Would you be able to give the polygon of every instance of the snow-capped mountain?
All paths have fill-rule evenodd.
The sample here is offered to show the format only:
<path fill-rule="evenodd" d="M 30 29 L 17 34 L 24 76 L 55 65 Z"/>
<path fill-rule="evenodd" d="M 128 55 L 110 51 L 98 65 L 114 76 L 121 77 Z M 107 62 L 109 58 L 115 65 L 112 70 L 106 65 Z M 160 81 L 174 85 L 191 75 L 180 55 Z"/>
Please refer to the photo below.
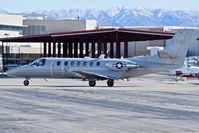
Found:
<path fill-rule="evenodd" d="M 41 17 L 44 19 L 53 19 L 57 20 L 62 19 L 78 19 L 76 18 L 85 19 L 94 19 L 98 21 L 99 26 L 116 26 L 120 27 L 129 26 L 178 26 L 195 27 L 199 27 L 199 10 L 197 11 L 172 10 L 157 9 L 139 8 L 116 7 L 115 7 L 114 8 L 104 9 L 105 10 L 91 9 L 68 9 L 58 10 L 44 11 L 46 10 L 31 12 L 20 13 L 20 15 L 22 15 L 32 17 Z"/>
<path fill-rule="evenodd" d="M 9 13 L 3 10 L 0 10 L 0 13 L 3 14 L 9 14 Z"/>

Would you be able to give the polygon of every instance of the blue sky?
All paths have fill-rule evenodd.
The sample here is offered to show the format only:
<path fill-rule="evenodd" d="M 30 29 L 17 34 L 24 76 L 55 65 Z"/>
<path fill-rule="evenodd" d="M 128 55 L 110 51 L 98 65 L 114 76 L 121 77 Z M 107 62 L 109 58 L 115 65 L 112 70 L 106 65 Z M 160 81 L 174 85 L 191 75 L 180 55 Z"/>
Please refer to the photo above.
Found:
<path fill-rule="evenodd" d="M 78 8 L 82 9 L 91 8 L 104 9 L 117 6 L 139 7 L 154 8 L 172 9 L 175 10 L 181 9 L 182 10 L 199 10 L 199 0 L 1 0 L 0 3 L 1 7 L 0 10 L 4 10 L 10 12 L 15 13 L 27 11 L 46 10 L 53 10 L 71 8 Z"/>

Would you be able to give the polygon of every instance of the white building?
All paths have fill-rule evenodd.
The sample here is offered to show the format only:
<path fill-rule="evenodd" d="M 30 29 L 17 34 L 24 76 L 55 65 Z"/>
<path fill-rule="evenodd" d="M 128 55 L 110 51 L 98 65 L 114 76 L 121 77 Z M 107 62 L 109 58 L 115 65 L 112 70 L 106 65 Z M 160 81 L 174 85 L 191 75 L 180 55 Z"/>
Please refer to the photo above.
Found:
<path fill-rule="evenodd" d="M 0 38 L 13 37 L 21 36 L 22 35 L 23 25 L 23 17 L 21 16 L 16 15 L 0 14 Z M 2 44 L 0 44 L 0 70 L 2 66 Z M 7 51 L 7 48 L 6 49 Z"/>
<path fill-rule="evenodd" d="M 97 24 L 96 20 L 24 20 L 23 23 L 26 27 L 25 29 L 24 27 L 23 34 L 26 35 L 32 35 L 45 34 L 59 32 L 77 31 L 84 30 L 92 30 L 97 28 Z"/>
<path fill-rule="evenodd" d="M 22 35 L 23 23 L 23 18 L 22 16 L 14 15 L 0 14 L 0 38 L 10 37 L 14 37 Z"/>
<path fill-rule="evenodd" d="M 12 23 L 8 25 L 18 22 L 16 25 L 15 29 L 19 28 L 15 34 L 17 36 L 22 35 L 26 36 L 31 35 L 46 34 L 58 32 L 81 31 L 79 30 L 93 30 L 97 28 L 97 24 L 96 20 L 48 20 L 44 20 L 36 18 L 28 19 L 24 19 L 23 21 L 23 17 L 13 16 L 13 19 L 7 20 Z M 5 64 L 12 64 L 12 63 L 16 64 L 20 64 L 24 62 L 28 62 L 34 60 L 35 58 L 39 58 L 42 50 L 41 44 L 39 43 L 20 43 L 20 47 L 19 44 L 15 43 L 8 43 L 10 47 L 6 51 L 6 53 L 11 53 L 10 57 L 6 58 L 7 62 L 5 60 Z M 4 37 L 2 38 L 14 36 L 12 34 L 4 31 L 2 35 Z M 8 33 L 8 35 L 6 36 L 3 34 Z M 7 45 L 7 43 L 3 43 L 5 44 L 3 45 Z M 7 22 L 6 20 L 5 25 Z"/>

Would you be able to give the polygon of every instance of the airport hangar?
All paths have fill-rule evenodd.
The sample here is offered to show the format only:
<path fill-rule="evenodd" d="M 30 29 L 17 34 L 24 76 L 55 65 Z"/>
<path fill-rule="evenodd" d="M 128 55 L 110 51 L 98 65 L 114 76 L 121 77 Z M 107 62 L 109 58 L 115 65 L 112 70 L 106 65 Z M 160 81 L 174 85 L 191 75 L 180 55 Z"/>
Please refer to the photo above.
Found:
<path fill-rule="evenodd" d="M 10 42 L 9 43 L 15 42 L 20 43 L 42 43 L 43 45 L 43 51 L 41 55 L 41 57 L 63 57 L 78 58 L 82 58 L 86 56 L 89 56 L 93 58 L 99 57 L 101 54 L 105 54 L 105 57 L 116 58 L 119 58 L 124 57 L 124 58 L 128 57 L 128 42 L 135 41 L 161 40 L 170 39 L 174 36 L 174 33 L 162 32 L 139 30 L 123 28 L 109 28 L 105 29 L 89 30 L 79 31 L 67 32 L 55 33 L 39 35 L 34 35 L 18 37 L 5 38 L 1 38 L 0 41 L 2 42 L 2 46 L 4 46 L 4 43 Z M 3 58 L 5 54 L 3 48 L 2 50 L 3 64 L 7 61 Z M 124 46 L 123 45 L 124 49 L 121 49 L 121 42 L 123 42 Z M 124 55 L 121 55 L 121 50 L 123 50 Z M 114 53 L 116 53 L 116 56 L 114 57 Z"/>

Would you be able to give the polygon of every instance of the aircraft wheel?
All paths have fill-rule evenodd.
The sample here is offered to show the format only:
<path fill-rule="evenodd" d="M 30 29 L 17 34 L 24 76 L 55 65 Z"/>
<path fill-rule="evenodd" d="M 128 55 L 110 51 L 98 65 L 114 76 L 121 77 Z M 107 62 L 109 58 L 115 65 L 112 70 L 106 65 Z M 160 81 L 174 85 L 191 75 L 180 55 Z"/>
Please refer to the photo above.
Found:
<path fill-rule="evenodd" d="M 114 80 L 110 79 L 107 81 L 107 85 L 110 87 L 112 87 L 114 84 Z"/>
<path fill-rule="evenodd" d="M 96 85 L 96 81 L 89 81 L 89 86 L 94 87 Z"/>
<path fill-rule="evenodd" d="M 24 80 L 23 84 L 25 85 L 23 86 L 28 86 L 29 84 L 29 80 L 25 79 L 27 80 Z"/>

